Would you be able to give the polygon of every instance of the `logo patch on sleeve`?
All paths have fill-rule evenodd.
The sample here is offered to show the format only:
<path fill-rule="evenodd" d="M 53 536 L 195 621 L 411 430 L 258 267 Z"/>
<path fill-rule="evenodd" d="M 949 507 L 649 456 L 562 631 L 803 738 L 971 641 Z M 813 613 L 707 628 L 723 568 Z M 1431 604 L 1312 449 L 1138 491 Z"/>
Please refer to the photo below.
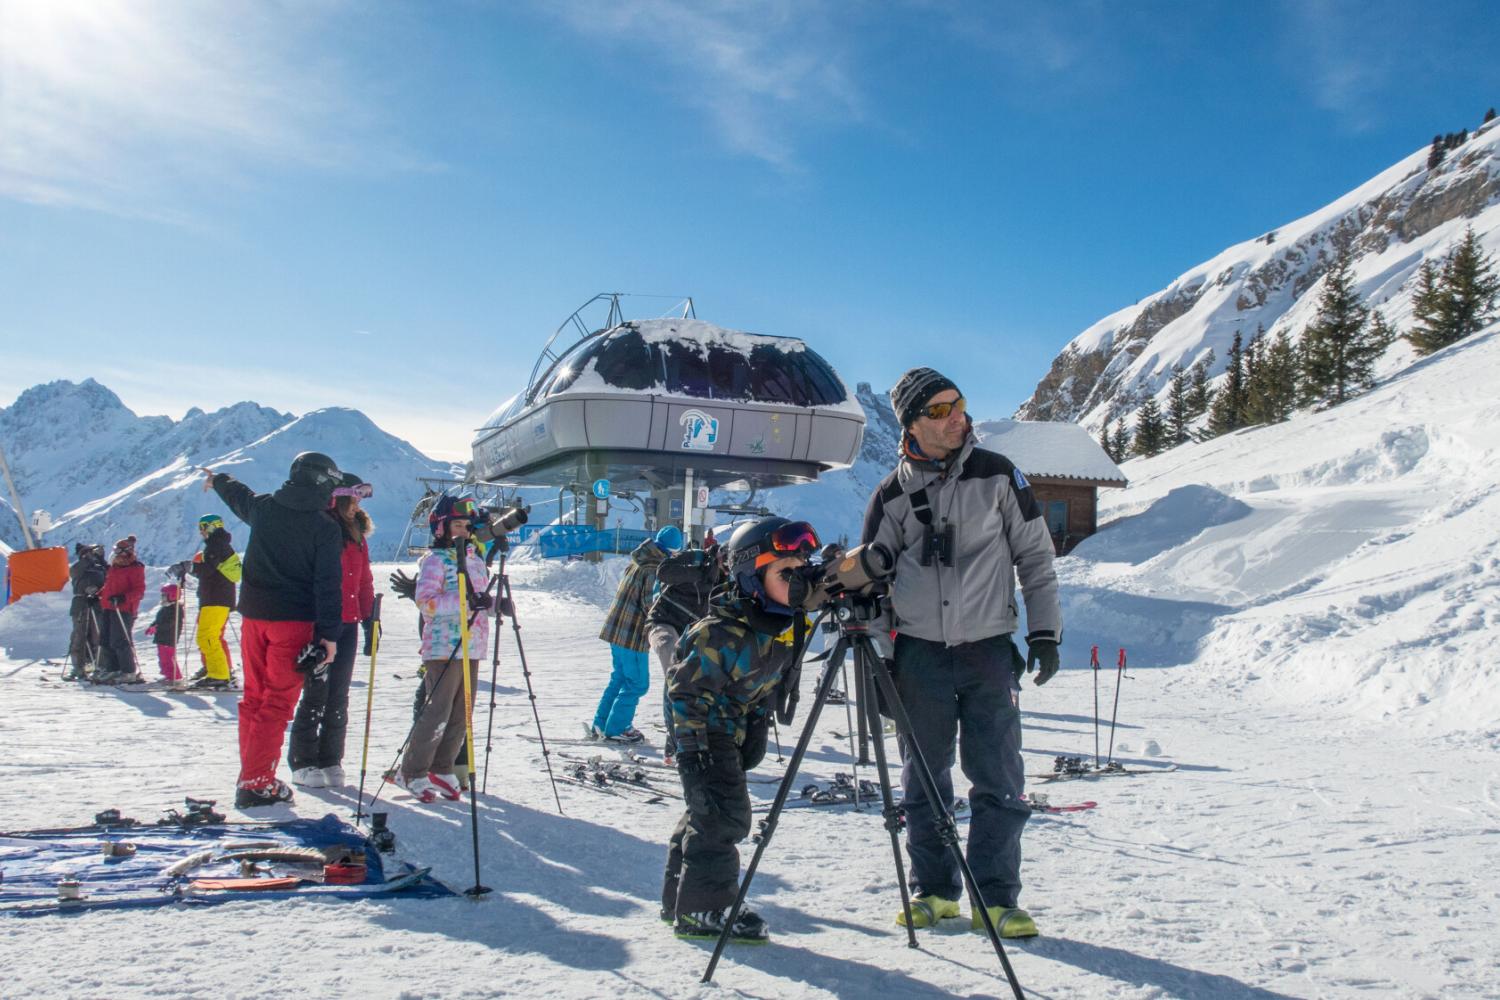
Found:
<path fill-rule="evenodd" d="M 1018 491 L 1024 491 L 1030 488 L 1030 485 L 1019 468 L 1015 468 L 1013 472 L 1013 477 Z"/>

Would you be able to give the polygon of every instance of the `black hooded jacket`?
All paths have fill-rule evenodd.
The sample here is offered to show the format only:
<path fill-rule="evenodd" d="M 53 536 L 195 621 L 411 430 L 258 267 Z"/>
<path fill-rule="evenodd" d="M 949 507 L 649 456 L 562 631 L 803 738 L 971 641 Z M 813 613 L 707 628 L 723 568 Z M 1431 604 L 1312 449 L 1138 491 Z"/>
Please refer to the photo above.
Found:
<path fill-rule="evenodd" d="M 235 609 L 236 584 L 221 571 L 220 566 L 234 554 L 231 535 L 222 527 L 211 532 L 205 541 L 201 559 L 191 563 L 191 571 L 198 581 L 198 595 L 201 606 L 220 606 Z"/>
<path fill-rule="evenodd" d="M 287 482 L 273 494 L 257 494 L 225 473 L 213 477 L 214 490 L 236 516 L 252 528 L 244 554 L 239 609 L 244 618 L 271 621 L 308 621 L 316 624 L 316 638 L 336 641 L 342 629 L 341 566 L 342 536 L 338 525 L 327 515 L 329 492 Z"/>

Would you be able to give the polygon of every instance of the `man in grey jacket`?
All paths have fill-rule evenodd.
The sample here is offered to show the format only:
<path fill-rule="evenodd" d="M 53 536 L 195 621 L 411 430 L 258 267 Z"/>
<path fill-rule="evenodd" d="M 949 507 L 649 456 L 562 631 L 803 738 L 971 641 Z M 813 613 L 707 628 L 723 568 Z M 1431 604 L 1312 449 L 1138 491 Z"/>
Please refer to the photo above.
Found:
<path fill-rule="evenodd" d="M 900 462 L 870 497 L 861 540 L 882 543 L 898 556 L 891 595 L 895 685 L 912 722 L 912 738 L 934 775 L 945 811 L 952 809 L 955 738 L 962 734 L 960 764 L 972 787 L 967 859 L 998 930 L 1005 937 L 1030 937 L 1038 933 L 1030 915 L 1018 907 L 1022 831 L 1031 811 L 1025 802 L 1018 687 L 1022 674 L 1038 668 L 1035 684 L 1044 684 L 1057 671 L 1061 620 L 1051 538 L 1030 487 L 1022 473 L 1002 455 L 978 447 L 958 386 L 931 368 L 915 368 L 903 375 L 890 395 L 903 431 Z M 940 841 L 935 816 L 915 773 L 910 749 L 903 739 L 903 784 L 916 926 L 929 926 L 958 915 L 963 886 L 957 862 Z M 1026 603 L 1028 658 L 1023 660 L 1011 636 L 1018 626 L 1014 587 L 1018 573 Z M 982 918 L 972 911 L 971 927 L 983 931 Z"/>

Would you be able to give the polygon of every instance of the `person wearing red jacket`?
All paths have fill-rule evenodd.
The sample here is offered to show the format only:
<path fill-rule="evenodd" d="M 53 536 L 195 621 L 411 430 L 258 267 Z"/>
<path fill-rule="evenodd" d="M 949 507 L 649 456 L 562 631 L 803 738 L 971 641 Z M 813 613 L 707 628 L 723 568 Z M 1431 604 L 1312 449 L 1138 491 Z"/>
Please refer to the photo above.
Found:
<path fill-rule="evenodd" d="M 135 556 L 136 536 L 131 535 L 116 542 L 104 584 L 98 595 L 101 612 L 101 645 L 98 666 L 94 679 L 95 683 L 115 683 L 139 679 L 139 671 L 133 644 L 133 626 L 145 589 L 145 569 Z"/>
<path fill-rule="evenodd" d="M 337 653 L 323 678 L 311 673 L 305 675 L 301 699 L 291 726 L 288 757 L 293 783 L 303 787 L 340 787 L 346 783 L 342 761 L 345 747 L 348 696 L 358 645 L 360 623 L 369 619 L 373 612 L 373 585 L 367 540 L 374 527 L 369 515 L 361 509 L 360 501 L 370 497 L 374 490 L 353 473 L 343 472 L 342 484 L 333 491 L 334 499 L 329 514 L 338 525 L 342 536 L 341 563 L 342 626 L 336 641 Z"/>

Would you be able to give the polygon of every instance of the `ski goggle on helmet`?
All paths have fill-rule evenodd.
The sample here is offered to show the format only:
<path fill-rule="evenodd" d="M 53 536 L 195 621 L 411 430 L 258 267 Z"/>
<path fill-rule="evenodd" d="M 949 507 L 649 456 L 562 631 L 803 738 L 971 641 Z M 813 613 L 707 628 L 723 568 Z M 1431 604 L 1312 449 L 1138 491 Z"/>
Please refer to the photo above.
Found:
<path fill-rule="evenodd" d="M 201 517 L 198 522 L 200 532 L 210 535 L 213 531 L 225 527 L 221 517 L 216 514 L 208 514 Z"/>
<path fill-rule="evenodd" d="M 737 529 L 730 541 L 731 567 L 736 573 L 743 571 L 756 572 L 778 559 L 796 556 L 807 556 L 818 550 L 821 543 L 811 523 L 772 517 Z"/>
<path fill-rule="evenodd" d="M 353 497 L 361 499 L 367 499 L 373 496 L 373 487 L 367 483 L 359 483 L 351 486 L 341 486 L 334 489 L 332 493 L 333 497 Z"/>

